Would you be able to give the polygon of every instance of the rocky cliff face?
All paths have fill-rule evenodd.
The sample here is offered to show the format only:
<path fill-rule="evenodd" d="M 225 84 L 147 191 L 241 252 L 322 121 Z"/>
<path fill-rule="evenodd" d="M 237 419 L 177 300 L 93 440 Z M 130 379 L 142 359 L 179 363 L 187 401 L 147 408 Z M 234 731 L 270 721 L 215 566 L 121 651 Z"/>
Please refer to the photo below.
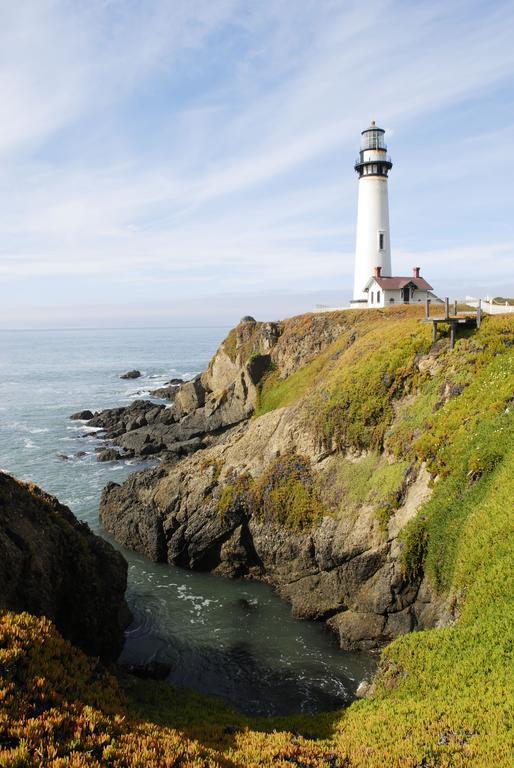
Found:
<path fill-rule="evenodd" d="M 102 523 L 123 545 L 156 560 L 227 576 L 257 578 L 271 583 L 299 617 L 324 620 L 338 634 L 342 648 L 371 648 L 413 629 L 443 623 L 449 618 L 420 575 L 406 580 L 399 561 L 401 531 L 430 494 L 429 477 L 424 467 L 398 463 L 383 451 L 342 448 L 333 440 L 323 439 L 311 426 L 316 397 L 297 397 L 292 404 L 250 419 L 261 402 L 263 384 L 271 380 L 283 387 L 295 373 L 314 375 L 319 362 L 332 368 L 352 345 L 369 332 L 366 313 L 335 313 L 328 316 L 305 316 L 281 323 L 243 322 L 228 336 L 202 376 L 180 388 L 172 408 L 159 409 L 159 419 L 168 418 L 167 435 L 173 435 L 160 467 L 131 476 L 121 487 L 111 482 L 104 491 L 100 511 Z M 371 485 L 373 476 L 395 477 L 394 503 L 387 502 L 387 514 L 381 518 L 372 499 L 380 497 L 380 487 L 346 508 L 344 491 L 340 500 L 335 491 L 353 473 Z M 189 457 L 177 461 L 169 449 L 178 436 L 197 441 Z M 426 363 L 426 356 L 418 355 L 418 373 Z M 384 382 L 386 391 L 394 387 L 394 376 Z"/>
<path fill-rule="evenodd" d="M 117 658 L 123 645 L 123 631 L 129 618 L 129 612 L 124 599 L 126 585 L 127 567 L 124 558 L 105 541 L 92 533 L 86 524 L 79 522 L 69 509 L 34 485 L 21 483 L 5 473 L 0 472 L 0 609 L 26 612 L 49 617 L 67 639 L 88 653 L 109 662 Z"/>
<path fill-rule="evenodd" d="M 241 322 L 224 341 L 204 373 L 193 380 L 166 390 L 166 397 L 174 396 L 172 404 L 167 406 L 150 401 L 138 400 L 128 407 L 109 409 L 93 415 L 90 411 L 82 411 L 70 417 L 89 421 L 87 425 L 102 430 L 99 435 L 121 450 L 120 457 L 142 457 L 159 456 L 168 461 L 177 459 L 213 444 L 227 430 L 247 420 L 255 411 L 259 394 L 259 385 L 265 375 L 275 368 L 285 377 L 306 363 L 338 336 L 344 326 L 343 313 L 336 313 L 336 317 L 311 316 L 307 325 L 304 318 L 296 318 L 286 323 L 258 323 L 251 319 Z"/>

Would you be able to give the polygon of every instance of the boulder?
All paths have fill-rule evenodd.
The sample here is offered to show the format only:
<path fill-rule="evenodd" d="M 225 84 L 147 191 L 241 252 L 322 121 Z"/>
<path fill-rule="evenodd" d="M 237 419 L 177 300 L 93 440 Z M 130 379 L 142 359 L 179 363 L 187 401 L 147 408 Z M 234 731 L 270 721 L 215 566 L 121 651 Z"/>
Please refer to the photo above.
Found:
<path fill-rule="evenodd" d="M 200 377 L 196 377 L 195 379 L 180 386 L 175 396 L 175 406 L 176 410 L 179 415 L 184 415 L 204 406 L 206 393 Z"/>
<path fill-rule="evenodd" d="M 179 384 L 169 384 L 151 391 L 150 390 L 150 395 L 153 397 L 168 400 L 173 400 L 177 392 Z"/>
<path fill-rule="evenodd" d="M 100 450 L 97 454 L 97 462 L 105 462 L 116 461 L 120 459 L 121 457 L 120 453 L 113 448 L 105 448 L 107 449 Z"/>
<path fill-rule="evenodd" d="M 93 418 L 94 415 L 92 411 L 86 409 L 73 414 L 69 417 L 70 419 L 75 420 L 81 420 L 88 421 Z"/>
<path fill-rule="evenodd" d="M 120 376 L 120 379 L 136 379 L 140 377 L 142 375 L 140 371 L 136 369 L 134 369 L 125 373 Z"/>

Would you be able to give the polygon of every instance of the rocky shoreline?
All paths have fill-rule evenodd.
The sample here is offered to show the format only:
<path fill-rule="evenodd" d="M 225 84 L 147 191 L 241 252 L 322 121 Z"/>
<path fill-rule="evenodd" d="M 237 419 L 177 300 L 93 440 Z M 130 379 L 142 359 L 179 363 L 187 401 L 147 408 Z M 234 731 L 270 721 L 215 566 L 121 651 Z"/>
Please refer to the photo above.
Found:
<path fill-rule="evenodd" d="M 302 488 L 308 489 L 336 472 L 341 460 L 360 462 L 366 459 L 365 453 L 341 452 L 316 440 L 306 431 L 302 407 L 295 404 L 252 418 L 258 406 L 260 383 L 270 373 L 286 378 L 325 351 L 344 330 L 347 317 L 334 313 L 332 317 L 308 316 L 281 323 L 257 323 L 248 317 L 228 335 L 203 374 L 175 387 L 171 406 L 144 401 L 92 415 L 88 422 L 123 457 L 159 457 L 160 465 L 133 475 L 121 486 L 110 482 L 103 492 L 100 508 L 101 524 L 124 546 L 159 561 L 233 578 L 255 578 L 271 584 L 282 598 L 290 602 L 296 617 L 325 621 L 345 649 L 372 649 L 412 630 L 444 624 L 451 619 L 445 604 L 433 593 L 423 576 L 407 579 L 401 569 L 399 533 L 430 494 L 429 475 L 421 466 L 406 474 L 394 513 L 384 527 L 369 504 L 364 504 L 351 515 L 338 516 L 324 512 L 312 526 L 294 526 L 262 513 L 263 499 L 284 493 L 286 475 L 300 465 Z M 257 483 L 263 485 L 260 506 L 253 503 Z M 347 341 L 351 345 L 359 335 L 358 323 Z"/>

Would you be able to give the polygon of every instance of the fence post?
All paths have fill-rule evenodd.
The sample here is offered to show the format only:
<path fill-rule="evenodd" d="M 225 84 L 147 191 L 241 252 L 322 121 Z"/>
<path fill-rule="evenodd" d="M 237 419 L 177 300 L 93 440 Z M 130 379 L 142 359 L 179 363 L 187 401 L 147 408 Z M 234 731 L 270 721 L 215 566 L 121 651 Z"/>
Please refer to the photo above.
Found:
<path fill-rule="evenodd" d="M 479 299 L 478 302 L 476 320 L 476 326 L 478 330 L 480 328 L 481 318 L 481 299 Z"/>
<path fill-rule="evenodd" d="M 454 315 L 457 315 L 457 312 L 458 302 L 456 298 L 454 301 Z"/>
<path fill-rule="evenodd" d="M 448 319 L 449 317 L 449 298 L 447 297 L 445 297 L 445 319 Z"/>
<path fill-rule="evenodd" d="M 427 297 L 425 304 L 425 316 L 427 320 L 430 316 L 430 299 Z"/>
<path fill-rule="evenodd" d="M 453 349 L 455 344 L 455 322 L 451 322 L 450 327 L 450 348 Z"/>

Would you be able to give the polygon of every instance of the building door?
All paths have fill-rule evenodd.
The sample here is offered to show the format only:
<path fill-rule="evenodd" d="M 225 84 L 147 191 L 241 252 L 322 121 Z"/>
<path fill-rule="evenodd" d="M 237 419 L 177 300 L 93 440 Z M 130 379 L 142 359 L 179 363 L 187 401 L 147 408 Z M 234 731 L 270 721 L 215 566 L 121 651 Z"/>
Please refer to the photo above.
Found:
<path fill-rule="evenodd" d="M 404 303 L 409 303 L 410 301 L 410 287 L 411 286 L 407 285 L 402 288 L 402 298 Z"/>

